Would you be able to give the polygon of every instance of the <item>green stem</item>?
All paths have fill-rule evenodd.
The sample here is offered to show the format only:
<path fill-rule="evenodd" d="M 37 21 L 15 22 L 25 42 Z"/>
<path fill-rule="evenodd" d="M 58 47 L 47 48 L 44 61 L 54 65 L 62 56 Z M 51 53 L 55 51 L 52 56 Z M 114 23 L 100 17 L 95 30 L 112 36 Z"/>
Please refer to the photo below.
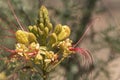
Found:
<path fill-rule="evenodd" d="M 61 60 L 50 69 L 47 71 L 49 72 L 62 62 L 65 58 L 64 56 L 62 59 L 61 57 Z"/>
<path fill-rule="evenodd" d="M 43 80 L 47 80 L 48 77 L 48 73 L 44 70 L 43 71 Z"/>
<path fill-rule="evenodd" d="M 47 76 L 45 74 L 43 77 L 43 80 L 47 80 Z"/>
<path fill-rule="evenodd" d="M 36 69 L 38 72 L 40 76 L 42 76 L 42 72 L 41 68 L 37 66 L 34 62 L 31 61 L 33 67 L 36 68 Z"/>

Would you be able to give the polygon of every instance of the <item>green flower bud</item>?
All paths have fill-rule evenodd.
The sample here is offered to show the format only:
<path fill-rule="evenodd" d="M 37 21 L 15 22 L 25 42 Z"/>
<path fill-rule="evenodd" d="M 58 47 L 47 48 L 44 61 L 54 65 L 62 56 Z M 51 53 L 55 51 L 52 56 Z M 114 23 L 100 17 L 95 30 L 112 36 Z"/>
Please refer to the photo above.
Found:
<path fill-rule="evenodd" d="M 70 28 L 69 27 L 65 25 L 66 26 L 62 26 L 62 30 L 58 35 L 58 40 L 62 40 L 68 37 L 69 37 L 70 33 Z"/>
<path fill-rule="evenodd" d="M 58 35 L 62 30 L 62 26 L 63 25 L 60 24 L 56 25 L 56 26 L 54 30 L 54 32 Z"/>
<path fill-rule="evenodd" d="M 39 14 L 39 19 L 41 23 L 45 23 L 46 23 L 46 18 L 49 22 L 50 20 L 48 15 L 48 11 L 46 7 L 44 6 L 43 5 L 40 9 Z M 44 21 L 45 21 L 45 22 L 44 22 Z"/>
<path fill-rule="evenodd" d="M 33 30 L 33 26 L 29 26 L 28 28 L 30 32 L 31 31 Z"/>
<path fill-rule="evenodd" d="M 36 25 L 32 26 L 29 26 L 29 31 L 35 35 L 36 36 L 38 36 L 38 30 Z"/>
<path fill-rule="evenodd" d="M 33 31 L 35 32 L 39 31 L 38 30 L 36 25 L 33 26 Z"/>
<path fill-rule="evenodd" d="M 45 13 L 44 15 L 44 19 L 48 20 L 49 22 L 49 18 L 48 14 Z"/>
<path fill-rule="evenodd" d="M 57 42 L 57 35 L 54 33 L 52 33 L 49 37 L 49 44 L 51 45 Z"/>
<path fill-rule="evenodd" d="M 28 33 L 28 37 L 29 43 L 36 42 L 36 36 L 32 33 Z"/>
<path fill-rule="evenodd" d="M 43 18 L 43 13 L 40 9 L 39 14 L 39 18 Z"/>
<path fill-rule="evenodd" d="M 44 19 L 42 18 L 39 19 L 40 23 L 44 23 Z"/>
<path fill-rule="evenodd" d="M 49 31 L 48 27 L 45 27 L 44 32 L 47 36 L 49 32 Z"/>
<path fill-rule="evenodd" d="M 49 23 L 50 22 L 49 18 L 45 18 L 45 23 L 46 27 L 48 22 Z"/>
<path fill-rule="evenodd" d="M 48 15 L 48 11 L 46 7 L 44 6 L 42 6 L 40 10 L 42 11 L 44 15 Z"/>
<path fill-rule="evenodd" d="M 48 27 L 49 31 L 51 31 L 53 27 L 53 25 L 49 22 L 45 23 L 48 24 L 46 26 Z"/>
<path fill-rule="evenodd" d="M 43 31 L 41 31 L 38 27 L 38 33 L 40 36 L 43 35 Z"/>
<path fill-rule="evenodd" d="M 44 28 L 44 27 L 43 23 L 41 23 L 40 22 L 39 27 L 43 32 Z"/>
<path fill-rule="evenodd" d="M 71 32 L 69 26 L 65 25 L 63 27 L 66 33 L 66 37 L 69 37 Z"/>

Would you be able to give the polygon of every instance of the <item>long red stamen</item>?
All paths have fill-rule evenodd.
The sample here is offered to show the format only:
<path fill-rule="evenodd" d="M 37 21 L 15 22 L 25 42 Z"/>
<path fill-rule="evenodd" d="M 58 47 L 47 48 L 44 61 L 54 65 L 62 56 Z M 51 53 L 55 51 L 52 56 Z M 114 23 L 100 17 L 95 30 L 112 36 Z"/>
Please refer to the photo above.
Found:
<path fill-rule="evenodd" d="M 14 17 L 16 20 L 21 29 L 24 30 L 23 26 L 22 26 L 20 21 L 16 15 L 14 10 L 10 2 L 10 0 L 8 0 L 8 4 L 14 16 Z"/>
<path fill-rule="evenodd" d="M 85 57 L 85 59 L 88 59 L 90 63 L 93 63 L 93 59 L 92 56 L 89 51 L 86 50 L 82 48 L 75 48 L 73 47 L 68 49 L 71 51 L 74 51 L 79 53 Z"/>
<path fill-rule="evenodd" d="M 4 36 L 4 38 L 11 38 L 15 39 L 15 36 Z"/>
<path fill-rule="evenodd" d="M 70 48 L 71 52 L 72 51 L 78 52 L 87 58 L 88 56 L 85 51 L 81 48 Z"/>
<path fill-rule="evenodd" d="M 14 31 L 10 29 L 6 29 L 0 26 L 1 29 L 4 30 L 5 30 L 13 34 L 15 34 L 15 31 Z"/>
<path fill-rule="evenodd" d="M 0 46 L 0 48 L 5 50 L 6 51 L 11 53 L 8 57 L 10 58 L 14 56 L 17 52 L 14 50 L 12 50 L 6 47 L 2 46 Z"/>
<path fill-rule="evenodd" d="M 81 38 L 77 41 L 78 42 L 74 44 L 73 47 L 75 47 L 82 41 L 86 34 L 89 28 L 92 27 L 93 23 L 96 19 L 97 19 L 99 18 L 95 18 L 91 20 L 86 27 L 85 31 L 82 36 L 83 37 L 79 37 Z"/>
<path fill-rule="evenodd" d="M 1 18 L 0 17 L 0 21 L 2 21 L 2 23 L 6 23 L 6 21 L 10 23 L 8 24 L 7 25 L 7 26 L 11 25 L 12 26 L 18 28 L 15 23 L 10 21 L 6 18 L 5 19 Z"/>

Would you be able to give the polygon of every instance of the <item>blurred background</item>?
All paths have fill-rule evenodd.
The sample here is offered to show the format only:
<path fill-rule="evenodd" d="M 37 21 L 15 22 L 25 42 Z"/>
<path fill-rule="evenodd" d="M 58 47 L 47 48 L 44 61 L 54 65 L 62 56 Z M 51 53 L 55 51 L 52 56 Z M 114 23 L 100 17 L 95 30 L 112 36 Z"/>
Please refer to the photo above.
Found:
<path fill-rule="evenodd" d="M 25 27 L 35 24 L 36 20 L 38 16 L 38 11 L 41 5 L 45 5 L 48 9 L 49 11 L 49 15 L 51 19 L 51 22 L 55 25 L 59 23 L 69 25 L 72 31 L 71 36 L 72 41 L 73 40 L 74 44 L 80 39 L 87 27 L 87 26 L 91 26 L 90 27 L 83 39 L 78 46 L 84 48 L 90 51 L 92 55 L 94 60 L 94 64 L 88 66 L 90 67 L 86 69 L 83 65 L 81 65 L 80 55 L 78 54 L 73 55 L 67 59 L 50 74 L 50 80 L 120 80 L 120 37 L 120 18 L 120 4 L 120 0 L 11 0 L 11 3 L 14 9 L 17 16 Z M 11 49 L 14 49 L 14 45 L 15 41 L 11 30 L 15 31 L 19 28 L 17 23 L 13 16 L 9 7 L 8 8 L 7 0 L 0 0 L 0 46 L 5 46 Z M 0 61 L 0 80 L 4 80 L 4 77 L 9 77 L 13 74 L 9 74 L 11 73 L 13 69 L 9 68 L 5 61 L 1 60 Z M 5 56 L 11 54 L 6 52 L 2 49 L 0 49 L 0 58 L 5 58 Z M 33 77 L 31 78 L 17 79 L 20 80 L 25 80 L 23 79 L 30 80 L 39 80 L 37 77 L 39 76 L 31 76 L 30 72 L 27 77 Z"/>

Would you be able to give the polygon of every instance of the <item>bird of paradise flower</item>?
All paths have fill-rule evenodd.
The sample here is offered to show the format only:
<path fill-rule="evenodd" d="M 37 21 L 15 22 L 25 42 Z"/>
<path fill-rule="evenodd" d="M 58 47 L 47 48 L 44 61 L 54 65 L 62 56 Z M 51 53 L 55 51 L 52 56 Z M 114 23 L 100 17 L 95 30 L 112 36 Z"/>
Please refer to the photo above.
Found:
<path fill-rule="evenodd" d="M 20 28 L 20 29 L 16 31 L 8 30 L 12 33 L 15 34 L 15 37 L 7 36 L 8 37 L 14 38 L 18 41 L 17 42 L 15 45 L 15 49 L 13 50 L 10 49 L 4 46 L 1 46 L 0 48 L 6 50 L 4 51 L 10 52 L 10 55 L 8 57 L 9 61 L 14 62 L 20 61 L 21 59 L 21 62 L 25 62 L 27 64 L 24 64 L 26 68 L 26 66 L 30 68 L 35 71 L 39 72 L 39 74 L 44 78 L 42 79 L 46 80 L 47 74 L 52 71 L 52 70 L 56 68 L 56 66 L 60 64 L 61 62 L 72 54 L 78 53 L 85 58 L 85 62 L 90 62 L 88 63 L 93 64 L 93 59 L 89 51 L 82 48 L 77 47 L 77 46 L 81 41 L 85 35 L 85 34 L 90 26 L 89 24 L 86 29 L 86 30 L 83 35 L 76 44 L 73 45 L 72 43 L 73 41 L 69 38 L 71 31 L 69 27 L 70 26 L 59 24 L 57 24 L 57 25 L 53 27 L 53 25 L 50 21 L 47 8 L 45 6 L 41 6 L 40 11 L 39 9 L 39 14 L 37 22 L 35 25 L 29 25 L 27 30 L 24 26 L 22 26 L 20 21 L 17 17 L 11 4 L 9 0 L 8 0 L 8 4 Z"/>

